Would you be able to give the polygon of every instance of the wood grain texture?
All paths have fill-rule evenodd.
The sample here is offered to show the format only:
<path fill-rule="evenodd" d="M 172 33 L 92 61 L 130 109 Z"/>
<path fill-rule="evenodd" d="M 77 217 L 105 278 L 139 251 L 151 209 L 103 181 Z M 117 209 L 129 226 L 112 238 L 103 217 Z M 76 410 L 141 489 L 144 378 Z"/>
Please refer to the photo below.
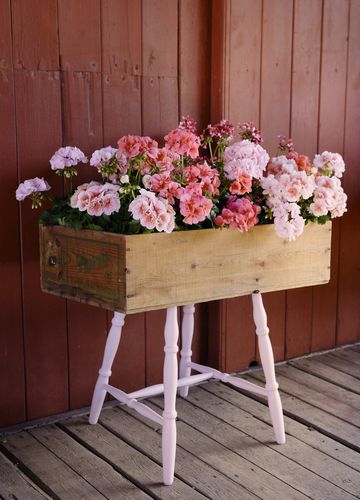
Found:
<path fill-rule="evenodd" d="M 293 3 L 285 0 L 264 0 L 262 16 L 261 83 L 260 108 L 260 129 L 264 138 L 264 145 L 271 157 L 275 152 L 276 134 L 289 134 L 291 96 L 289 90 L 291 83 L 292 33 Z M 263 297 L 268 316 L 269 325 L 274 351 L 275 360 L 285 359 L 285 334 L 286 326 L 285 322 L 286 300 L 285 291 Z"/>
<path fill-rule="evenodd" d="M 262 5 L 260 1 L 252 2 L 246 1 L 230 1 L 214 4 L 213 15 L 214 70 L 212 84 L 212 121 L 225 117 L 235 124 L 245 121 L 252 121 L 259 124 L 260 98 L 260 91 L 261 27 L 262 18 L 261 13 Z M 221 369 L 232 372 L 245 368 L 255 359 L 255 337 L 252 317 L 251 304 L 248 299 L 240 297 L 212 305 L 210 314 L 224 317 L 224 321 L 209 322 L 209 336 L 215 335 L 224 337 L 220 342 L 223 347 L 223 364 Z"/>
<path fill-rule="evenodd" d="M 198 491 L 211 498 L 218 498 L 222 496 L 226 498 L 237 498 L 241 493 L 241 498 L 254 498 L 252 494 L 240 485 L 231 481 L 223 474 L 219 472 L 200 459 L 196 457 L 191 453 L 178 446 L 176 458 L 176 471 L 179 478 L 196 485 Z M 104 412 L 101 419 L 102 424 L 109 430 L 117 435 L 133 442 L 147 453 L 149 457 L 156 461 L 161 461 L 161 435 L 154 429 L 154 425 L 131 410 L 117 409 L 112 412 Z"/>
<path fill-rule="evenodd" d="M 139 42 L 141 39 L 141 10 L 142 4 L 141 0 L 103 0 L 101 3 L 101 10 L 102 28 L 101 32 L 102 40 L 102 72 L 106 74 L 113 74 L 118 73 L 122 75 L 136 76 L 142 75 L 142 48 Z"/>
<path fill-rule="evenodd" d="M 319 140 L 318 147 L 319 152 L 326 150 L 343 153 L 346 85 L 348 42 L 349 1 L 325 0 L 323 16 L 322 53 L 320 92 Z M 313 302 L 314 310 L 312 332 L 312 350 L 328 349 L 335 346 L 336 340 L 337 316 L 339 248 L 340 234 L 339 221 L 335 221 L 332 244 L 331 279 L 327 286 L 314 289 Z"/>
<path fill-rule="evenodd" d="M 41 226 L 42 288 L 46 291 L 80 301 L 120 311 L 128 314 L 251 294 L 255 290 L 266 292 L 300 287 L 312 284 L 326 283 L 329 277 L 331 222 L 324 225 L 309 224 L 300 238 L 293 242 L 279 238 L 275 233 L 272 225 L 258 226 L 248 233 L 241 233 L 230 230 L 202 230 L 164 234 L 125 235 L 93 231 L 78 231 L 70 228 Z M 216 255 L 209 252 L 212 248 L 218 248 Z M 204 262 L 203 255 L 208 255 L 208 259 Z"/>
<path fill-rule="evenodd" d="M 29 433 L 23 432 L 8 437 L 3 445 L 11 454 L 17 456 L 18 460 L 27 468 L 31 469 L 38 478 L 41 477 L 41 481 L 47 488 L 47 492 L 52 497 L 56 496 L 60 498 L 72 498 L 77 500 L 85 497 L 90 499 L 107 498 L 102 495 L 87 481 L 76 473 L 73 469 L 66 464 L 45 446 Z"/>
<path fill-rule="evenodd" d="M 24 327 L 26 380 L 27 418 L 31 419 L 68 410 L 67 345 L 66 312 L 64 300 L 54 297 L 44 297 L 39 287 L 39 257 L 37 231 L 38 215 L 27 206 L 21 206 L 21 227 L 22 251 L 26 258 L 23 267 Z M 21 180 L 37 176 L 48 175 L 48 160 L 59 145 L 61 132 L 60 97 L 60 82 L 58 73 L 23 71 L 15 73 L 16 109 L 19 175 Z M 54 174 L 50 181 L 55 193 L 61 193 L 61 184 Z M 36 105 L 36 114 L 32 107 Z"/>
<path fill-rule="evenodd" d="M 68 71 L 72 71 L 97 72 L 101 71 L 101 32 L 100 21 L 101 13 L 100 0 L 81 0 L 74 2 L 71 0 L 59 0 L 59 27 L 60 55 L 61 69 Z"/>
<path fill-rule="evenodd" d="M 321 47 L 321 30 L 317 29 L 321 25 L 322 5 L 320 0 L 314 1 L 295 1 L 293 36 L 293 47 L 291 99 L 291 111 L 290 134 L 293 139 L 296 150 L 307 155 L 312 159 L 317 151 L 317 136 L 318 120 Z M 312 315 L 317 313 L 312 309 L 312 289 L 304 287 L 304 289 L 288 291 L 286 295 L 286 335 L 285 358 L 291 358 L 309 352 L 311 348 L 312 322 Z M 311 9 L 312 15 L 308 16 Z"/>
<path fill-rule="evenodd" d="M 277 467 L 277 477 L 272 474 L 272 468 L 277 466 L 280 460 L 278 455 L 268 448 L 259 448 L 253 438 L 243 432 L 235 430 L 232 426 L 228 425 L 199 407 L 195 406 L 180 397 L 178 401 L 179 417 L 178 426 L 179 432 L 178 444 L 189 451 L 196 449 L 196 455 L 224 474 L 243 485 L 248 490 L 261 498 L 276 498 L 280 496 L 295 498 L 305 498 L 304 494 L 283 481 L 278 478 L 285 472 L 283 467 Z M 162 400 L 158 398 L 152 398 L 153 402 L 162 409 Z M 235 441 L 237 443 L 236 450 L 232 450 L 232 446 Z"/>
<path fill-rule="evenodd" d="M 142 43 L 143 75 L 147 77 L 168 77 L 176 78 L 178 73 L 177 61 L 178 11 L 178 0 L 142 0 L 143 39 Z"/>
<path fill-rule="evenodd" d="M 64 428 L 73 436 L 82 443 L 89 443 L 98 455 L 124 474 L 133 481 L 139 483 L 144 482 L 145 489 L 150 495 L 165 499 L 172 498 L 190 498 L 196 500 L 205 497 L 176 477 L 173 484 L 170 489 L 162 484 L 162 469 L 160 465 L 128 444 L 122 439 L 117 437 L 102 426 L 90 427 L 85 419 L 79 419 L 73 422 L 69 421 L 64 424 Z"/>
<path fill-rule="evenodd" d="M 230 59 L 227 71 L 227 92 L 224 115 L 234 124 L 248 121 L 259 122 L 260 88 L 261 38 L 262 34 L 261 17 L 262 2 L 258 0 L 254 1 L 232 0 L 230 4 L 228 43 L 228 47 Z"/>
<path fill-rule="evenodd" d="M 32 481 L 19 471 L 17 467 L 4 457 L 4 455 L 0 454 L 0 467 L 1 489 L 2 496 L 6 499 L 14 498 L 25 498 L 29 500 L 42 500 L 50 498 L 38 488 Z"/>
<path fill-rule="evenodd" d="M 40 70 L 56 70 L 59 68 L 57 26 L 57 0 L 50 0 L 45 2 L 42 0 L 34 0 L 26 2 L 19 0 L 14 0 L 12 4 L 13 28 L 14 30 L 13 35 L 16 42 L 14 49 L 14 67 L 17 69 Z"/>
<path fill-rule="evenodd" d="M 0 58 L 1 62 L 0 77 L 0 127 L 2 132 L 1 143 L 3 161 L 0 170 L 0 182 L 3 187 L 2 197 L 9 210 L 2 224 L 2 230 L 6 238 L 6 244 L 2 245 L 0 260 L 0 278 L 2 285 L 0 289 L 0 322 L 2 326 L 0 346 L 1 369 L 0 394 L 5 395 L 0 398 L 0 426 L 25 420 L 26 410 L 25 401 L 24 352 L 22 322 L 21 258 L 19 231 L 19 214 L 17 205 L 14 195 L 18 180 L 17 163 L 14 76 L 12 67 L 10 9 L 10 2 L 5 1 L 0 4 Z M 13 386 L 13 391 L 9 392 L 9 386 Z M 12 283 L 10 287 L 3 285 Z"/>
<path fill-rule="evenodd" d="M 336 343 L 339 345 L 360 339 L 360 313 L 359 309 L 360 285 L 360 269 L 358 258 L 360 247 L 360 224 L 357 215 L 360 208 L 360 190 L 358 180 L 358 163 L 360 148 L 357 132 L 360 121 L 360 68 L 359 64 L 360 58 L 360 39 L 358 27 L 360 20 L 360 3 L 352 1 L 350 7 L 349 46 L 346 104 L 345 131 L 344 155 L 347 168 L 343 181 L 344 189 L 348 196 L 348 212 L 341 222 L 341 237 L 339 255 L 339 274 L 337 332 Z"/>
<path fill-rule="evenodd" d="M 180 116 L 190 115 L 197 120 L 200 132 L 209 122 L 210 93 L 211 57 L 211 4 L 210 0 L 201 0 L 194 2 L 191 0 L 181 0 L 179 3 L 179 40 L 178 44 L 179 56 L 179 112 Z"/>
<path fill-rule="evenodd" d="M 141 0 L 129 0 L 119 1 L 109 0 L 101 3 L 102 13 L 102 53 L 103 71 L 102 75 L 103 137 L 104 145 L 110 144 L 114 145 L 121 136 L 129 134 L 141 135 L 141 90 L 142 58 L 141 35 L 142 31 Z M 145 317 L 143 313 L 126 317 L 119 348 L 112 369 L 111 384 L 126 391 L 131 391 L 144 387 L 146 383 L 146 354 Z M 108 312 L 108 328 L 113 314 Z"/>

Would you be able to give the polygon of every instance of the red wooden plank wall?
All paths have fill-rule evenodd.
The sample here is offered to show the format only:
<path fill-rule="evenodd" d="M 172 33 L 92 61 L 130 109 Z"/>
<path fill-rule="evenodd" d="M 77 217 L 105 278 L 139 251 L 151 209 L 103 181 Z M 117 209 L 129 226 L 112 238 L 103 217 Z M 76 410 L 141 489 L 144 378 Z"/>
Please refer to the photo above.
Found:
<path fill-rule="evenodd" d="M 328 286 L 265 295 L 276 358 L 280 359 L 353 341 L 360 337 L 359 268 L 360 227 L 356 212 L 360 207 L 360 182 L 356 173 L 360 155 L 358 132 L 360 122 L 359 39 L 360 6 L 357 0 L 76 0 L 0 0 L 0 94 L 1 152 L 0 184 L 6 213 L 2 222 L 3 243 L 0 249 L 0 427 L 89 404 L 111 315 L 101 310 L 43 294 L 39 287 L 37 215 L 26 206 L 18 206 L 13 196 L 18 181 L 40 174 L 50 178 L 48 160 L 60 145 L 79 145 L 88 155 L 97 147 L 115 143 L 122 134 L 149 134 L 159 139 L 185 114 L 192 114 L 202 126 L 225 115 L 235 122 L 249 120 L 259 123 L 270 149 L 277 133 L 290 133 L 300 149 L 311 156 L 320 148 L 344 153 L 348 168 L 344 181 L 349 197 L 349 214 L 334 227 L 332 281 Z M 209 360 L 231 371 L 246 367 L 257 358 L 249 297 L 198 307 L 194 351 L 197 361 Z M 160 380 L 162 371 L 162 332 L 164 313 L 156 312 L 128 317 L 118 357 L 113 370 L 113 382 L 128 391 Z M 52 175 L 51 183 L 58 193 L 62 190 L 61 182 Z M 91 177 L 90 167 L 83 167 L 80 181 Z"/>
<path fill-rule="evenodd" d="M 360 161 L 359 127 L 360 123 L 360 45 L 359 28 L 360 3 L 355 0 L 220 0 L 213 3 L 218 7 L 213 12 L 213 53 L 216 57 L 212 81 L 212 119 L 226 115 L 234 122 L 253 121 L 259 125 L 265 139 L 265 145 L 271 154 L 275 152 L 276 135 L 280 133 L 291 135 L 298 149 L 311 157 L 318 151 L 336 151 L 344 155 L 347 166 L 344 182 L 345 189 L 349 196 L 348 212 L 342 220 L 335 221 L 333 234 L 331 283 L 323 286 L 266 294 L 264 298 L 276 360 L 281 360 L 355 341 L 360 339 L 360 222 L 356 214 L 360 207 L 360 180 L 357 173 Z M 212 304 L 210 314 L 212 320 L 209 334 L 213 342 L 209 353 L 210 359 L 228 371 L 241 370 L 257 359 L 255 336 L 250 314 L 251 303 L 249 296 Z"/>
<path fill-rule="evenodd" d="M 0 0 L 0 106 L 2 156 L 0 172 L 1 189 L 8 214 L 2 228 L 0 304 L 0 427 L 80 407 L 89 404 L 111 317 L 102 310 L 43 294 L 39 285 L 37 214 L 25 206 L 17 206 L 14 193 L 19 180 L 39 175 L 45 175 L 59 193 L 63 186 L 50 174 L 48 160 L 60 145 L 77 145 L 88 154 L 102 145 L 115 144 L 119 137 L 128 133 L 152 135 L 159 139 L 178 123 L 181 114 L 192 114 L 203 127 L 208 123 L 210 115 L 210 66 L 208 61 L 210 38 L 210 1 L 142 0 Z M 162 341 L 164 316 L 161 312 L 127 317 L 119 354 L 113 370 L 113 382 L 129 391 L 159 381 L 162 373 Z M 199 332 L 193 349 L 198 360 L 205 360 L 207 344 L 200 314 L 196 326 Z M 91 176 L 91 167 L 83 167 L 79 180 L 83 181 Z"/>

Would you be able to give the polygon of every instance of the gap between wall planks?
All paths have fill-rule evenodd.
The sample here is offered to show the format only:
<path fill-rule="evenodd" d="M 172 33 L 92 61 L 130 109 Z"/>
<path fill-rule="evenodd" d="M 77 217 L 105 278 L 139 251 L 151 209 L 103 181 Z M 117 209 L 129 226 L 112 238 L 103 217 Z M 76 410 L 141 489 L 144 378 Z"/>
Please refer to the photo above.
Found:
<path fill-rule="evenodd" d="M 5 416 L 6 421 L 13 422 L 26 419 L 24 350 L 22 324 L 21 263 L 18 208 L 14 195 L 17 184 L 17 168 L 15 108 L 14 93 L 14 77 L 12 55 L 11 30 L 11 15 L 9 2 L 0 2 L 0 59 L 2 63 L 0 71 L 0 126 L 2 137 L 2 164 L 0 170 L 0 182 L 4 189 L 2 196 L 4 204 L 7 208 L 6 223 L 6 244 L 2 245 L 1 263 L 0 312 L 0 323 L 2 327 L 0 338 L 0 352 L 1 360 L 0 364 L 3 374 L 0 378 L 0 414 Z M 13 389 L 9 391 L 10 381 Z"/>
<path fill-rule="evenodd" d="M 213 17 L 213 51 L 216 55 L 212 83 L 212 120 L 218 119 L 224 115 L 235 121 L 252 120 L 259 125 L 265 139 L 265 145 L 273 155 L 276 133 L 290 133 L 298 149 L 311 157 L 317 151 L 329 150 L 344 153 L 347 164 L 344 185 L 349 195 L 349 213 L 340 221 L 335 221 L 332 248 L 332 278 L 330 284 L 264 296 L 276 359 L 283 359 L 353 341 L 359 338 L 359 267 L 355 258 L 360 246 L 355 211 L 359 205 L 359 183 L 355 179 L 359 145 L 355 137 L 359 122 L 359 42 L 355 26 L 359 16 L 359 7 L 355 2 L 335 0 L 293 0 L 260 0 L 256 2 L 221 0 Z M 217 321 L 212 337 L 219 328 L 221 338 L 215 345 L 221 349 L 211 354 L 226 371 L 235 371 L 246 367 L 255 357 L 253 344 L 254 332 L 246 316 L 249 311 L 236 299 L 212 305 Z M 347 41 L 348 33 L 350 37 L 349 53 Z"/>
<path fill-rule="evenodd" d="M 293 48 L 291 97 L 290 136 L 294 138 L 296 148 L 311 158 L 317 153 L 317 134 L 319 118 L 319 92 L 320 72 L 321 32 L 322 0 L 295 0 L 294 9 Z M 286 334 L 285 357 L 291 358 L 311 351 L 312 318 L 312 304 L 313 290 L 308 288 L 287 291 L 286 314 Z M 307 15 L 311 9 L 312 15 Z"/>
<path fill-rule="evenodd" d="M 360 220 L 358 216 L 360 209 L 360 189 L 358 173 L 356 167 L 359 163 L 360 153 L 359 128 L 360 118 L 360 32 L 358 28 L 360 24 L 360 3 L 354 0 L 350 0 L 348 69 L 346 95 L 344 154 L 345 160 L 349 168 L 344 177 L 344 188 L 349 198 L 348 213 L 341 223 L 341 234 L 339 258 L 340 262 L 339 268 L 338 309 L 338 326 L 336 344 L 340 345 L 355 341 L 360 338 L 360 295 L 359 291 L 360 275 L 359 257 L 360 239 Z"/>

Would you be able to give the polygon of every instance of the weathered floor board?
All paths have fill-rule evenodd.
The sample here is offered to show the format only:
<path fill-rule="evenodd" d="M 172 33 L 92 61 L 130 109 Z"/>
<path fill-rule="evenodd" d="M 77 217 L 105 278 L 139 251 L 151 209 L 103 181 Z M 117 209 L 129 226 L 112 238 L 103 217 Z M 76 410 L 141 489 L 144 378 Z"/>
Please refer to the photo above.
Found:
<path fill-rule="evenodd" d="M 276 368 L 284 410 L 287 441 L 285 445 L 275 444 L 267 405 L 263 398 L 254 396 L 217 382 L 210 382 L 191 389 L 187 401 L 178 397 L 178 440 L 176 466 L 176 478 L 172 487 L 162 486 L 161 451 L 161 429 L 155 424 L 125 407 L 104 408 L 99 425 L 89 426 L 86 417 L 67 418 L 58 422 L 12 432 L 8 430 L 0 438 L 0 499 L 34 500 L 47 498 L 76 500 L 81 499 L 210 499 L 243 500 L 259 498 L 285 500 L 303 498 L 345 500 L 360 497 L 360 379 L 360 347 L 356 345 L 317 356 L 291 361 Z M 254 370 L 243 376 L 255 383 L 263 382 L 262 370 Z M 161 397 L 156 397 L 147 402 L 155 410 L 161 412 L 163 401 Z"/>

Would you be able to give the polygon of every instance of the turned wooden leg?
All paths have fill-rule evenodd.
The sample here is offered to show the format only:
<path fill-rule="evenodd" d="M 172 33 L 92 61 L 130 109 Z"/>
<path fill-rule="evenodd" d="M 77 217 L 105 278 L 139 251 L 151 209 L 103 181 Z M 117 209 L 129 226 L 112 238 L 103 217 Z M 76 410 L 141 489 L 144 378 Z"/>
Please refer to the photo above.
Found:
<path fill-rule="evenodd" d="M 164 349 L 165 355 L 163 375 L 164 393 L 164 400 L 162 444 L 163 474 L 163 481 L 165 485 L 170 485 L 173 483 L 175 466 L 176 444 L 176 399 L 178 370 L 177 366 L 178 336 L 177 307 L 172 307 L 167 309 L 165 329 L 165 345 Z"/>
<path fill-rule="evenodd" d="M 194 320 L 195 306 L 192 304 L 183 306 L 183 315 L 181 332 L 182 338 L 182 348 L 180 352 L 181 357 L 180 360 L 180 378 L 188 377 L 191 373 L 191 368 L 187 366 L 191 361 L 192 352 L 191 349 L 193 335 L 194 329 Z M 184 386 L 179 390 L 180 394 L 184 399 L 188 396 L 189 386 Z"/>
<path fill-rule="evenodd" d="M 108 384 L 112 372 L 111 371 L 112 366 L 120 341 L 122 328 L 125 320 L 125 314 L 115 312 L 112 321 L 112 325 L 109 332 L 106 343 L 102 365 L 99 374 L 95 387 L 93 395 L 89 419 L 89 424 L 96 424 L 98 420 L 106 395 L 106 389 L 104 389 L 104 385 Z"/>
<path fill-rule="evenodd" d="M 265 387 L 268 392 L 268 405 L 276 439 L 279 444 L 285 443 L 285 435 L 283 414 L 281 401 L 275 376 L 274 359 L 271 343 L 269 337 L 269 329 L 267 325 L 267 316 L 263 304 L 261 294 L 255 291 L 252 295 L 254 321 L 256 326 L 256 332 L 258 339 L 259 353 L 265 377 L 266 383 Z"/>

